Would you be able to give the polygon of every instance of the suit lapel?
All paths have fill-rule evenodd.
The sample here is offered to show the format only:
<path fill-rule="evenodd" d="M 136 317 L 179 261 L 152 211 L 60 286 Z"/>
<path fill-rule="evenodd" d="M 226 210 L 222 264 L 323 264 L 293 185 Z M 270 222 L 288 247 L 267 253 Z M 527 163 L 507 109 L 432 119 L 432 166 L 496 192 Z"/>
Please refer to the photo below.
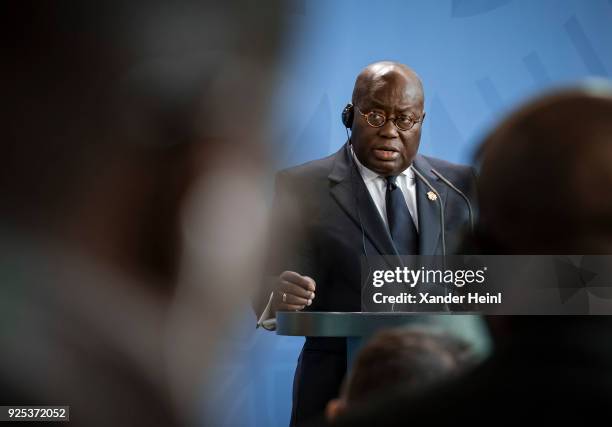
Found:
<path fill-rule="evenodd" d="M 357 226 L 362 227 L 365 234 L 379 253 L 387 255 L 395 253 L 391 237 L 352 159 L 349 145 L 345 144 L 341 150 L 337 153 L 332 170 L 328 177 L 331 182 L 330 193 L 349 217 L 353 219 Z M 440 214 L 440 202 L 444 208 L 447 198 L 447 188 L 436 176 L 431 173 L 431 165 L 424 157 L 416 155 L 413 165 L 428 181 L 437 191 L 441 199 L 431 200 L 427 194 L 432 190 L 416 176 L 417 205 L 419 228 L 419 254 L 424 255 L 433 255 L 441 252 L 440 237 L 441 233 Z"/>
<path fill-rule="evenodd" d="M 440 236 L 441 232 L 440 215 L 440 203 L 445 206 L 447 198 L 447 188 L 436 176 L 431 173 L 431 166 L 427 160 L 418 154 L 414 160 L 413 165 L 427 180 L 436 190 L 440 196 L 441 200 L 432 200 L 427 194 L 432 191 L 423 181 L 416 176 L 417 205 L 419 228 L 419 253 L 422 255 L 433 255 L 441 252 Z"/>
<path fill-rule="evenodd" d="M 356 167 L 351 158 L 350 145 L 346 144 L 337 154 L 334 165 L 329 176 L 331 183 L 330 193 L 342 208 L 364 232 L 370 241 L 380 254 L 395 254 L 394 247 L 389 233 Z"/>

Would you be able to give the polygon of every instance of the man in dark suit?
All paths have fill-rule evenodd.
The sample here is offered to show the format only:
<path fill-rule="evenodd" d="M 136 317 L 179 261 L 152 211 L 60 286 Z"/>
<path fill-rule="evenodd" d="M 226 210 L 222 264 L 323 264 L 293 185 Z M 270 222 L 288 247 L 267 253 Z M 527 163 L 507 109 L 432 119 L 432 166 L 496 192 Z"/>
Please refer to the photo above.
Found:
<path fill-rule="evenodd" d="M 407 66 L 393 62 L 378 62 L 367 67 L 357 76 L 351 104 L 347 105 L 342 115 L 344 125 L 351 130 L 351 138 L 335 154 L 279 173 L 274 207 L 272 273 L 276 275 L 260 303 L 260 324 L 267 325 L 277 310 L 361 311 L 360 274 L 360 259 L 383 254 L 443 254 L 445 241 L 447 254 L 455 250 L 469 218 L 468 209 L 464 200 L 433 172 L 437 171 L 470 197 L 474 190 L 475 176 L 471 168 L 417 154 L 425 112 L 423 87 L 418 76 Z M 339 387 L 346 370 L 346 340 L 339 338 L 307 338 L 299 360 L 294 381 L 292 425 L 298 425 L 312 416 L 322 413 L 327 402 L 338 394 Z M 445 231 L 441 230 L 441 203 L 444 211 Z"/>

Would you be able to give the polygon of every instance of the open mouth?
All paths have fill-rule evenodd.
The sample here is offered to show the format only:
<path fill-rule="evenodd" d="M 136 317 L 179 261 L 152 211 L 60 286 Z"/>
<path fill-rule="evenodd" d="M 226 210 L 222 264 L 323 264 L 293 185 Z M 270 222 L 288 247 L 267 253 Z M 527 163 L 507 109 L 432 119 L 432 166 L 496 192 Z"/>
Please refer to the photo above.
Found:
<path fill-rule="evenodd" d="M 400 154 L 398 151 L 393 148 L 389 147 L 383 147 L 379 148 L 375 148 L 373 151 L 376 158 L 383 161 L 390 161 L 395 160 L 399 158 Z"/>

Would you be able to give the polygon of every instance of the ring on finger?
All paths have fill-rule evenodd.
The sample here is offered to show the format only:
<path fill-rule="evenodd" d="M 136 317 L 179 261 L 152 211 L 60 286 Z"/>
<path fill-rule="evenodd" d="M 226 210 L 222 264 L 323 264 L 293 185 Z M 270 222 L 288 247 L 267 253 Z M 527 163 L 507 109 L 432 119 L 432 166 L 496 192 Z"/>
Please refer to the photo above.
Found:
<path fill-rule="evenodd" d="M 286 303 L 287 301 L 287 294 L 284 292 L 283 291 L 282 298 L 283 303 Z"/>

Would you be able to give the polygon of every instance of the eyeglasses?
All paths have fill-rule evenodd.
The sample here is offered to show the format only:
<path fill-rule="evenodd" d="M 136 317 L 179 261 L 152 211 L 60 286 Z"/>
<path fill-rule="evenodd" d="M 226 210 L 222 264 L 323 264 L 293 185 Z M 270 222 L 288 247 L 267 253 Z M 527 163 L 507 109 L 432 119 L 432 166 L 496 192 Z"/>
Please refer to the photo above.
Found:
<path fill-rule="evenodd" d="M 355 107 L 360 115 L 364 117 L 366 121 L 371 127 L 378 128 L 384 126 L 388 120 L 385 114 L 378 112 L 372 111 L 367 113 L 363 113 L 356 105 Z M 417 119 L 410 116 L 402 115 L 393 119 L 390 119 L 397 128 L 402 131 L 407 131 L 411 129 L 416 123 L 423 123 L 424 114 L 421 118 Z"/>

